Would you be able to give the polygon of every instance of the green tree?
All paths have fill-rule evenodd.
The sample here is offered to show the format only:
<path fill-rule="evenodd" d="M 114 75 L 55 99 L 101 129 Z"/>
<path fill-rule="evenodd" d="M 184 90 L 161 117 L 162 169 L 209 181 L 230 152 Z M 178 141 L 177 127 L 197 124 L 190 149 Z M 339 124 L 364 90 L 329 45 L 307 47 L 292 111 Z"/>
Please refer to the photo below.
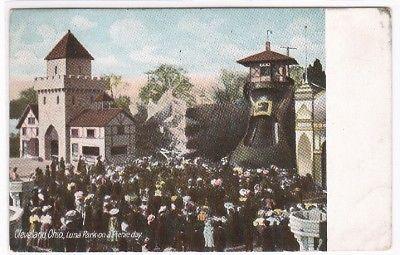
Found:
<path fill-rule="evenodd" d="M 221 88 L 216 89 L 213 96 L 215 101 L 218 103 L 229 102 L 235 102 L 239 100 L 243 99 L 243 86 L 246 84 L 247 74 L 245 73 L 223 69 L 221 72 L 219 79 L 219 84 Z"/>
<path fill-rule="evenodd" d="M 28 104 L 36 104 L 37 102 L 37 94 L 33 87 L 24 90 L 19 93 L 19 97 L 17 99 L 11 100 L 9 104 L 10 108 L 10 118 L 15 119 L 20 117 Z"/>
<path fill-rule="evenodd" d="M 103 75 L 102 77 L 107 79 L 107 90 L 109 90 L 112 97 L 114 97 L 114 93 L 117 88 L 123 85 L 122 78 L 122 76 L 121 75 L 111 74 L 109 75 Z"/>
<path fill-rule="evenodd" d="M 157 69 L 147 72 L 148 80 L 145 86 L 140 90 L 139 97 L 143 103 L 148 104 L 151 99 L 155 104 L 167 90 L 172 89 L 173 96 L 177 98 L 182 99 L 190 106 L 195 102 L 193 95 L 191 94 L 191 90 L 193 86 L 186 74 L 186 70 L 171 65 L 161 64 Z"/>
<path fill-rule="evenodd" d="M 316 59 L 313 64 L 308 66 L 307 71 L 308 81 L 315 84 L 321 86 L 319 87 L 325 88 L 326 86 L 326 76 L 325 72 L 322 68 L 322 65 L 319 59 Z"/>
<path fill-rule="evenodd" d="M 129 96 L 117 96 L 119 97 L 115 98 L 113 103 L 112 106 L 118 108 L 122 108 L 126 110 L 130 111 L 130 108 L 131 100 Z"/>
<path fill-rule="evenodd" d="M 303 83 L 304 69 L 303 67 L 299 66 L 291 66 L 289 70 L 290 77 L 294 80 L 295 86 L 299 86 Z"/>
<path fill-rule="evenodd" d="M 19 138 L 19 134 L 10 134 L 9 139 L 9 155 L 12 159 L 13 158 L 19 157 L 19 142 L 20 142 Z"/>

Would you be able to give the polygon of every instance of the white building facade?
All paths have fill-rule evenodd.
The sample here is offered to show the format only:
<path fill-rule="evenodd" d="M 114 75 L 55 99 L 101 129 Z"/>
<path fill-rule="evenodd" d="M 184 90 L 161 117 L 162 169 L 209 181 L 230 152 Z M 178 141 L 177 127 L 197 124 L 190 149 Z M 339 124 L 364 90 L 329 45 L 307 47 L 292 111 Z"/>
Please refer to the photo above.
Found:
<path fill-rule="evenodd" d="M 29 104 L 25 109 L 23 114 L 17 125 L 18 130 L 19 128 L 20 140 L 20 157 L 24 157 L 35 158 L 39 156 L 39 142 L 38 138 L 39 132 L 39 127 L 38 108 L 37 104 Z"/>
<path fill-rule="evenodd" d="M 318 87 L 307 82 L 305 82 L 295 90 L 295 104 L 296 122 L 295 126 L 296 140 L 296 163 L 299 174 L 304 176 L 310 174 L 316 182 L 323 187 L 326 188 L 326 125 L 325 102 L 325 90 Z"/>
<path fill-rule="evenodd" d="M 38 98 L 38 111 L 41 117 L 39 122 L 38 118 L 35 123 L 37 130 L 36 136 L 38 149 L 37 156 L 45 160 L 49 160 L 55 157 L 59 158 L 63 157 L 67 163 L 76 158 L 76 154 L 81 155 L 85 146 L 94 145 L 99 148 L 98 154 L 107 160 L 106 136 L 107 126 L 119 114 L 113 115 L 118 112 L 129 118 L 129 125 L 133 125 L 133 119 L 130 114 L 121 109 L 114 109 L 110 108 L 110 96 L 104 96 L 107 86 L 107 80 L 103 78 L 91 76 L 91 62 L 94 58 L 90 54 L 75 37 L 69 30 L 68 32 L 57 44 L 45 58 L 47 66 L 46 76 L 34 78 L 34 88 L 37 92 Z M 77 123 L 76 119 L 82 120 L 82 114 L 85 114 L 88 110 L 92 111 L 91 119 L 101 118 L 104 116 L 111 117 L 107 123 L 102 123 L 102 126 L 98 126 L 92 127 L 95 131 L 95 137 L 87 137 L 83 136 L 75 137 L 71 137 L 71 123 Z M 74 126 L 74 128 L 80 130 L 84 133 L 90 126 Z M 28 120 L 29 116 L 22 116 L 20 122 L 24 123 Z M 21 135 L 21 145 L 28 137 Z M 26 151 L 22 145 L 21 157 Z M 133 153 L 133 149 L 127 144 L 129 151 Z M 76 145 L 72 146 L 72 144 L 78 144 L 78 151 L 76 151 Z M 25 128 L 21 126 L 20 132 Z"/>

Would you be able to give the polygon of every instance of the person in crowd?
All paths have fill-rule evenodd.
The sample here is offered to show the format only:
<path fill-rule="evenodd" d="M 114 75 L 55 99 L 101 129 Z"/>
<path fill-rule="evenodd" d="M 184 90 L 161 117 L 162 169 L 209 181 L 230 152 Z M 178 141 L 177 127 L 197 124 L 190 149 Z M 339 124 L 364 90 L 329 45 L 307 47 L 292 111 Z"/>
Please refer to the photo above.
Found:
<path fill-rule="evenodd" d="M 295 171 L 274 166 L 254 169 L 228 166 L 227 160 L 215 163 L 199 159 L 189 160 L 179 156 L 171 156 L 161 160 L 154 157 L 143 157 L 119 166 L 105 163 L 100 155 L 93 166 L 88 164 L 80 156 L 76 166 L 65 163 L 64 159 L 55 160 L 44 170 L 37 168 L 32 178 L 35 187 L 28 198 L 29 202 L 21 219 L 23 228 L 31 233 L 52 230 L 71 235 L 72 238 L 61 239 L 31 238 L 27 239 L 27 246 L 32 247 L 38 246 L 55 251 L 164 251 L 168 250 L 185 251 L 224 251 L 234 247 L 244 246 L 246 251 L 253 251 L 257 245 L 264 251 L 285 250 L 298 250 L 298 245 L 289 227 L 290 208 L 305 209 L 301 202 L 305 192 L 323 192 L 307 177 L 301 177 Z M 98 237 L 89 239 L 82 237 L 82 233 L 96 233 Z M 16 168 L 9 179 L 17 179 Z M 120 233 L 135 234 L 121 237 Z"/>
<path fill-rule="evenodd" d="M 18 171 L 18 168 L 16 167 L 14 167 L 11 172 L 10 175 L 10 181 L 20 181 L 21 179 L 17 171 Z"/>

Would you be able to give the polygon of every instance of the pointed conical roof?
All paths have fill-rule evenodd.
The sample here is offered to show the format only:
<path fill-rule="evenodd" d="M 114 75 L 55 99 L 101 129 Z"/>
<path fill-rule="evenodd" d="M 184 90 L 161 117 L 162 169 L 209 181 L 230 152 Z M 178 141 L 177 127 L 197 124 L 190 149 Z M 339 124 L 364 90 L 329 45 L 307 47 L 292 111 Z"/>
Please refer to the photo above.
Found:
<path fill-rule="evenodd" d="M 93 60 L 94 59 L 91 55 L 69 30 L 68 31 L 56 45 L 46 57 L 45 60 L 49 60 L 67 58 L 80 58 Z"/>

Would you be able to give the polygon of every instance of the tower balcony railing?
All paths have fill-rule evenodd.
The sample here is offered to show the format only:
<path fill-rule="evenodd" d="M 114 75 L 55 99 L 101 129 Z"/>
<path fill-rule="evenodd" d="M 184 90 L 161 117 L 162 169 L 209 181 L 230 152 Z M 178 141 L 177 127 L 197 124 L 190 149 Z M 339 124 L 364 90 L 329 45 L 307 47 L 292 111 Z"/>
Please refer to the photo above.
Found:
<path fill-rule="evenodd" d="M 257 88 L 274 88 L 278 89 L 282 88 L 282 86 L 286 85 L 290 85 L 294 82 L 292 78 L 286 76 L 280 75 L 260 76 L 254 76 L 248 75 L 246 79 L 246 82 L 252 85 L 252 87 Z"/>

